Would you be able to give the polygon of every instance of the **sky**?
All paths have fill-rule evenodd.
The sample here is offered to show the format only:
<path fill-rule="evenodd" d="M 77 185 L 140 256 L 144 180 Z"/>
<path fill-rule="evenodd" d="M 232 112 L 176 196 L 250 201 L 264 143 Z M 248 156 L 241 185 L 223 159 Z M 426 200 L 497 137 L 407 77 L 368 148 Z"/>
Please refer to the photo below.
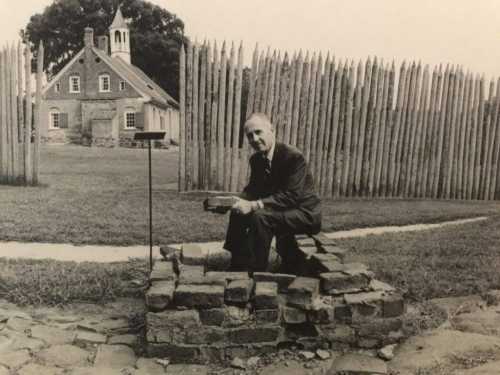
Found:
<path fill-rule="evenodd" d="M 300 49 L 304 51 L 330 53 L 341 59 L 365 60 L 369 56 L 376 56 L 387 61 L 420 61 L 431 66 L 449 63 L 461 65 L 475 73 L 484 74 L 487 79 L 500 77 L 500 0 L 301 0 L 151 0 L 156 4 L 174 13 L 184 21 L 186 35 L 201 42 L 205 39 L 238 43 L 243 42 L 245 53 L 245 60 L 249 62 L 254 46 L 258 43 L 260 49 L 272 48 L 291 53 Z M 0 0 L 0 43 L 17 40 L 18 31 L 25 26 L 32 14 L 42 11 L 53 0 Z"/>

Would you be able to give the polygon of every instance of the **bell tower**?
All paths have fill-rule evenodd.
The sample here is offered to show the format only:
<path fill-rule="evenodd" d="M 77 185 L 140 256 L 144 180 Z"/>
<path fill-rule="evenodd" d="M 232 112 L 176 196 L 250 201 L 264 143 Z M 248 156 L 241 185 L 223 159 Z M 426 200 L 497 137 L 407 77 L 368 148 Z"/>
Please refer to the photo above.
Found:
<path fill-rule="evenodd" d="M 129 28 L 123 17 L 120 7 L 119 7 L 115 15 L 113 22 L 109 28 L 110 36 L 110 43 L 111 57 L 119 57 L 129 64 L 131 63 L 130 46 L 130 33 Z"/>

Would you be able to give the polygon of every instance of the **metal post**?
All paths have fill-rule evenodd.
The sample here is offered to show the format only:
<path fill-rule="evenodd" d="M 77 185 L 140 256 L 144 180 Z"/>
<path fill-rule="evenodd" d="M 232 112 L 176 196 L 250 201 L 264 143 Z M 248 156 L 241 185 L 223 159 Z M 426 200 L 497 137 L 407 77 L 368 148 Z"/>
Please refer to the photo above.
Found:
<path fill-rule="evenodd" d="M 148 150 L 149 172 L 149 233 L 150 255 L 150 270 L 152 270 L 152 246 L 153 241 L 152 236 L 152 168 L 151 145 L 151 141 L 152 140 L 148 139 Z"/>

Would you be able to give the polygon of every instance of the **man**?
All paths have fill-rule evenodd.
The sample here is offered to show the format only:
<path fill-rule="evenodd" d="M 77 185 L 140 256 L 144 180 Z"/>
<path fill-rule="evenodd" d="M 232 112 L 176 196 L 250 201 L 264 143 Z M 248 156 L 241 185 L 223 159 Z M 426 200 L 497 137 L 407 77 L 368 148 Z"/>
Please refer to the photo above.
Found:
<path fill-rule="evenodd" d="M 244 133 L 255 152 L 250 159 L 251 174 L 248 184 L 232 208 L 224 247 L 232 253 L 231 270 L 265 271 L 268 265 L 269 250 L 273 236 L 277 238 L 277 250 L 282 259 L 283 272 L 292 272 L 300 259 L 297 253 L 294 234 L 308 233 L 312 234 L 320 232 L 321 222 L 320 200 L 314 192 L 313 179 L 303 155 L 298 149 L 284 143 L 276 142 L 274 129 L 268 117 L 261 113 L 253 113 L 244 125 Z"/>

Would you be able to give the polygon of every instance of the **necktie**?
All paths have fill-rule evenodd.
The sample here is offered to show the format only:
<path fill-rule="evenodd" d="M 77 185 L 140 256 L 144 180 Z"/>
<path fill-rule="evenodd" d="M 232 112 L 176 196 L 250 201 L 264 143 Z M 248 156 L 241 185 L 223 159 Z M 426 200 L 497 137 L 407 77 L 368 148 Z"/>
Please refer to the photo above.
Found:
<path fill-rule="evenodd" d="M 270 177 L 271 173 L 271 164 L 270 160 L 266 157 L 263 158 L 264 168 L 264 172 L 266 177 Z"/>

